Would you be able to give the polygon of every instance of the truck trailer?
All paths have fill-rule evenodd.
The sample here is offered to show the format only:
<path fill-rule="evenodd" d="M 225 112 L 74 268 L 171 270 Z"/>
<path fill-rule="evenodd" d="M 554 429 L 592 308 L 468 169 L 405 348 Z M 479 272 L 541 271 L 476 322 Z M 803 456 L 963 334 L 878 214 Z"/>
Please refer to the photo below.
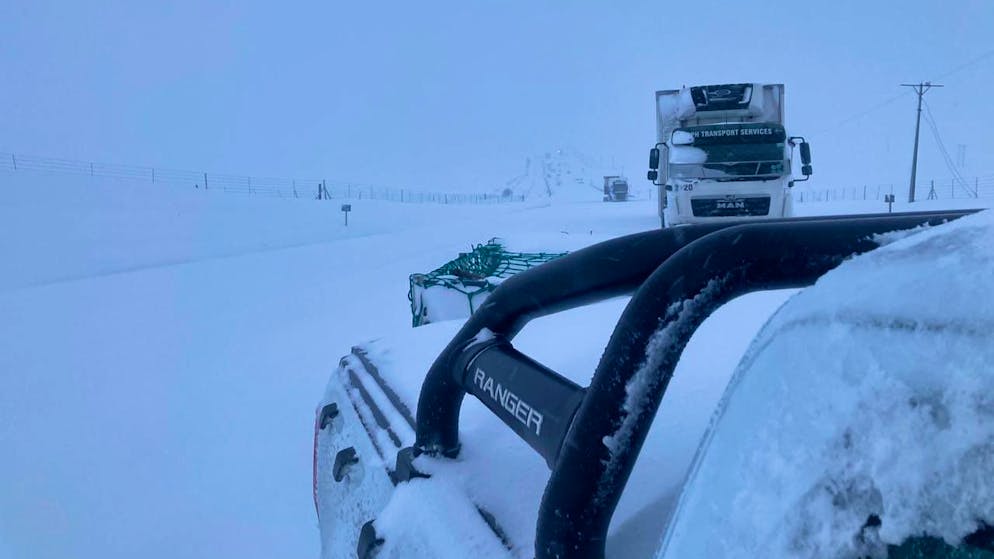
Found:
<path fill-rule="evenodd" d="M 803 137 L 788 136 L 784 124 L 784 84 L 737 83 L 732 84 L 696 86 L 656 92 L 657 143 L 650 151 L 648 179 L 659 188 L 659 213 L 663 227 L 685 224 L 747 219 L 789 217 L 793 215 L 791 188 L 795 182 L 807 180 L 811 174 L 810 147 Z M 794 179 L 792 164 L 794 147 L 799 147 L 802 178 Z"/>

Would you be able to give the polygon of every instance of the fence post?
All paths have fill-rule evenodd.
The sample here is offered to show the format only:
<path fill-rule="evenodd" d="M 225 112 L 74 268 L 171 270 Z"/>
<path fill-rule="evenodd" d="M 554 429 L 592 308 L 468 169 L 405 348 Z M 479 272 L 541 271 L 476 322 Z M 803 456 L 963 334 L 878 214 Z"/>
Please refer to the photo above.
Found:
<path fill-rule="evenodd" d="M 295 183 L 295 179 L 292 179 L 292 189 L 294 197 L 294 198 L 298 198 L 298 196 Z"/>
<path fill-rule="evenodd" d="M 325 199 L 330 199 L 331 197 L 328 192 L 327 189 L 326 184 L 326 180 L 322 178 L 322 187 L 325 193 Z"/>
<path fill-rule="evenodd" d="M 867 197 L 867 187 L 865 184 L 863 187 L 863 200 L 866 201 Z"/>
<path fill-rule="evenodd" d="M 90 162 L 89 165 L 91 173 L 91 178 L 94 174 L 94 171 L 93 164 L 94 163 Z"/>
<path fill-rule="evenodd" d="M 13 165 L 13 168 L 16 172 L 17 168 L 16 159 L 14 154 L 12 152 L 11 156 Z"/>
<path fill-rule="evenodd" d="M 151 174 L 152 182 L 154 185 L 155 181 L 155 169 L 153 168 L 151 170 Z"/>
<path fill-rule="evenodd" d="M 207 174 L 208 173 L 204 172 L 204 176 L 205 190 L 208 189 L 208 181 Z"/>

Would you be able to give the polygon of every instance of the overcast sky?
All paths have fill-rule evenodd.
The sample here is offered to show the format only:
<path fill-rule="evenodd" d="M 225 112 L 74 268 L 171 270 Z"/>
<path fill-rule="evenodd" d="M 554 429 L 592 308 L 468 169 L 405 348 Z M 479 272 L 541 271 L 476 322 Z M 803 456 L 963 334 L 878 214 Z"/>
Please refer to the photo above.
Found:
<path fill-rule="evenodd" d="M 6 0 L 0 4 L 0 151 L 260 176 L 321 177 L 434 189 L 489 189 L 523 170 L 524 158 L 567 145 L 593 156 L 615 159 L 634 180 L 644 180 L 646 152 L 654 141 L 653 91 L 685 85 L 749 81 L 786 83 L 787 129 L 812 141 L 816 185 L 908 184 L 916 99 L 910 91 L 899 99 L 901 82 L 936 79 L 947 86 L 926 95 L 954 164 L 965 145 L 964 175 L 994 175 L 994 34 L 994 2 L 983 0 L 883 2 L 538 2 L 534 1 L 370 2 L 53 2 L 38 0 Z M 924 120 L 919 177 L 951 177 Z"/>

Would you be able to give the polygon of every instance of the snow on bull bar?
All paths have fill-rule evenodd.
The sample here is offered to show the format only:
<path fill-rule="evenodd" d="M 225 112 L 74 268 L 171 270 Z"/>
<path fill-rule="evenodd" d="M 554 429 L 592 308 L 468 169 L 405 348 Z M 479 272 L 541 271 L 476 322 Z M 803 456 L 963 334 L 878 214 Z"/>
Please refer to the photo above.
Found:
<path fill-rule="evenodd" d="M 750 488 L 729 486 L 749 471 L 790 482 L 801 474 L 784 469 L 785 460 L 728 475 L 720 467 L 724 447 L 717 442 L 749 429 L 748 417 L 729 420 L 738 429 L 722 430 L 722 422 L 708 435 L 687 486 L 656 487 L 640 485 L 629 490 L 655 494 L 659 503 L 678 503 L 656 510 L 654 525 L 625 512 L 615 515 L 639 454 L 648 453 L 691 466 L 692 455 L 666 455 L 666 449 L 642 447 L 684 347 L 708 315 L 733 298 L 758 290 L 819 285 L 795 297 L 765 330 L 745 359 L 720 408 L 726 416 L 740 400 L 735 392 L 746 387 L 755 364 L 763 361 L 763 347 L 776 348 L 775 326 L 796 317 L 808 330 L 840 332 L 830 316 L 822 322 L 791 310 L 826 291 L 826 300 L 847 300 L 847 285 L 834 278 L 847 277 L 855 284 L 879 281 L 872 268 L 858 264 L 871 258 L 902 263 L 902 248 L 925 235 L 961 241 L 969 252 L 970 238 L 941 237 L 959 223 L 923 230 L 873 253 L 892 232 L 957 221 L 970 211 L 791 219 L 693 225 L 678 230 L 662 229 L 602 242 L 522 272 L 490 292 L 486 302 L 461 325 L 452 321 L 413 329 L 407 342 L 392 346 L 364 343 L 343 360 L 318 409 L 321 412 L 315 424 L 315 499 L 322 532 L 323 556 L 553 558 L 734 556 L 690 551 L 733 549 L 735 538 L 716 538 L 742 502 L 749 502 Z M 945 497 L 965 502 L 955 526 L 923 522 L 913 503 L 896 500 L 875 508 L 875 499 L 889 494 L 861 477 L 837 478 L 836 463 L 808 473 L 825 481 L 795 503 L 807 503 L 782 532 L 771 533 L 781 519 L 757 514 L 776 509 L 758 495 L 743 530 L 763 539 L 753 549 L 772 551 L 768 556 L 815 557 L 835 540 L 856 541 L 860 537 L 874 543 L 864 548 L 879 558 L 904 543 L 899 537 L 922 532 L 953 546 L 974 546 L 994 516 L 963 493 L 974 478 L 955 484 Z M 515 349 L 512 342 L 531 320 L 625 294 L 633 294 L 585 387 Z M 934 396 L 917 398 L 923 414 L 946 414 L 945 422 L 960 429 L 982 421 L 963 443 L 994 436 L 994 418 L 977 411 L 960 418 L 961 405 L 940 407 Z M 852 390 L 853 399 L 888 390 L 887 377 L 871 373 L 893 354 L 882 351 L 862 366 L 855 358 L 834 367 L 870 367 Z M 990 382 L 989 354 L 983 364 L 971 362 L 954 379 L 964 402 Z M 774 369 L 814 393 L 824 375 L 816 366 Z M 834 517 L 832 491 L 841 491 L 866 515 L 853 533 L 850 517 Z M 838 444 L 862 445 L 871 452 L 889 430 L 868 426 Z M 707 491 L 713 478 L 727 485 L 724 496 L 736 499 L 714 512 L 713 507 L 694 508 L 712 498 Z M 994 241 L 994 221 L 988 214 L 961 219 Z M 807 453 L 799 427 L 783 431 L 796 445 L 790 453 Z M 935 448 L 919 445 L 907 466 L 934 461 L 927 453 Z M 991 257 L 959 259 L 966 270 L 991 267 Z M 885 306 L 873 317 L 877 322 L 905 324 Z M 823 425 L 833 425 L 832 415 L 856 409 L 825 407 Z M 972 308 L 981 313 L 980 323 L 992 324 L 990 305 Z M 637 521 L 654 528 L 634 532 L 623 527 Z M 955 257 L 959 241 L 945 245 L 945 257 Z M 781 435 L 776 429 L 759 432 L 771 442 Z M 780 393 L 770 400 L 786 405 L 793 396 Z M 332 408 L 341 419 L 327 423 L 322 417 Z M 849 417 L 873 424 L 873 414 Z M 831 271 L 855 255 L 872 252 L 847 263 L 840 270 Z M 986 454 L 976 454 L 977 464 L 990 464 Z M 832 479 L 851 479 L 849 491 Z M 845 384 L 829 387 L 843 395 L 849 390 Z M 747 402 L 742 409 L 755 411 L 756 402 Z M 766 451 L 771 460 L 779 446 Z M 914 436 L 900 439 L 914 446 Z"/>

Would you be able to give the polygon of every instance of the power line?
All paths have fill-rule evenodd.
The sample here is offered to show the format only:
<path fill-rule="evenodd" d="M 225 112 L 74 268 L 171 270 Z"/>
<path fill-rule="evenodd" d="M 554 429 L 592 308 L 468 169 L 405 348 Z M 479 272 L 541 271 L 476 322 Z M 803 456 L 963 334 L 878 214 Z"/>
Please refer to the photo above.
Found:
<path fill-rule="evenodd" d="M 981 61 L 994 55 L 994 48 L 984 53 L 965 63 L 960 65 L 945 73 L 934 77 L 934 80 L 942 79 L 959 72 Z"/>
<path fill-rule="evenodd" d="M 937 124 L 933 115 L 927 102 L 924 102 L 926 113 L 926 121 L 929 125 L 939 148 L 941 154 L 947 167 L 953 176 L 954 182 L 958 181 L 961 189 L 969 195 L 976 197 L 978 193 L 970 189 L 965 179 L 955 166 L 946 148 L 939 132 Z"/>
<path fill-rule="evenodd" d="M 885 107 L 910 94 L 910 92 L 905 92 L 888 98 L 866 109 L 850 116 L 829 127 L 813 132 L 813 134 L 819 134 L 825 132 L 834 130 L 851 122 Z M 935 77 L 929 81 L 936 81 L 948 77 L 974 65 L 988 58 L 994 56 L 994 48 L 981 54 L 976 57 L 945 72 Z"/>
<path fill-rule="evenodd" d="M 814 132 L 815 135 L 823 132 L 834 130 L 862 117 L 874 112 L 907 96 L 910 92 L 904 92 L 887 99 L 862 111 L 840 121 L 836 124 L 830 127 Z"/>

